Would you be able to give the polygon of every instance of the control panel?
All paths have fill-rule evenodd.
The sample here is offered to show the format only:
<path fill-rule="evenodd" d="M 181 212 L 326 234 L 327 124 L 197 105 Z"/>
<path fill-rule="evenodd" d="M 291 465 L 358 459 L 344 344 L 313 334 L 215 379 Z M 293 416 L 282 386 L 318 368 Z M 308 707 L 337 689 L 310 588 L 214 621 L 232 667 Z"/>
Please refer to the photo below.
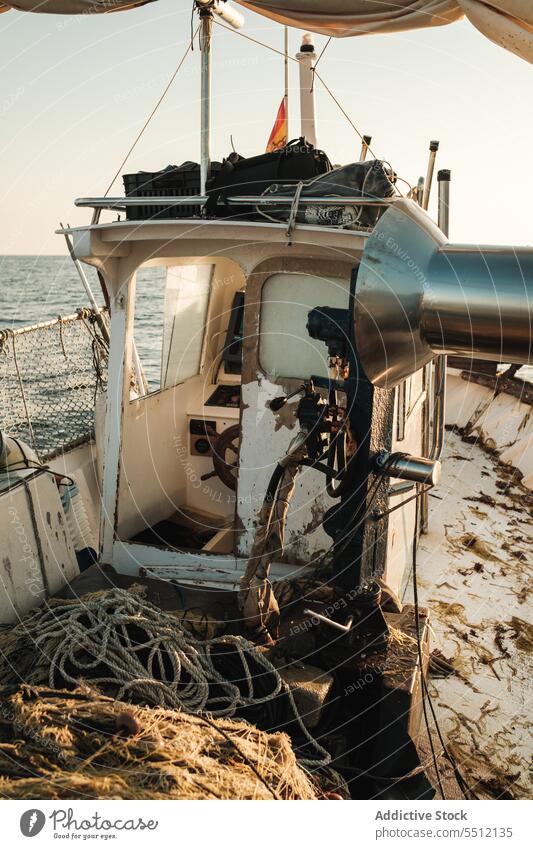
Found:
<path fill-rule="evenodd" d="M 217 436 L 217 422 L 214 420 L 209 420 L 197 418 L 190 418 L 189 423 L 190 447 L 190 454 L 193 456 L 203 456 L 208 457 L 212 456 L 212 437 Z"/>
<path fill-rule="evenodd" d="M 239 409 L 240 405 L 241 387 L 238 385 L 219 384 L 215 390 L 205 403 L 206 406 L 212 406 L 226 408 Z"/>

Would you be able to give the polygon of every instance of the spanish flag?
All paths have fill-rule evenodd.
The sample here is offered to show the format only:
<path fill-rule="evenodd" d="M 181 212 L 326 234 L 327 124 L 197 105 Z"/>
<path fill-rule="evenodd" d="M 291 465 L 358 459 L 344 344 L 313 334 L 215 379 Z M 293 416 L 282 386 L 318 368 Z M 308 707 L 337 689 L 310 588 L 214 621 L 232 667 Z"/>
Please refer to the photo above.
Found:
<path fill-rule="evenodd" d="M 285 97 L 283 97 L 267 144 L 266 152 L 269 153 L 284 147 L 288 141 L 288 132 L 287 121 L 286 102 Z"/>

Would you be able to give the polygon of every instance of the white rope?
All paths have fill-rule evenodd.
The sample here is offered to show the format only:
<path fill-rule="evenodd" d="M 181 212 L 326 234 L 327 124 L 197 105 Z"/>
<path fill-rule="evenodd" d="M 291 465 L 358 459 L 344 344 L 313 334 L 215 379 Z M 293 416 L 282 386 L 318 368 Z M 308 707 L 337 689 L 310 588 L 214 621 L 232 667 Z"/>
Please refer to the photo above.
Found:
<path fill-rule="evenodd" d="M 31 634 L 32 644 L 41 656 L 34 665 L 29 683 L 42 683 L 42 657 L 49 666 L 48 683 L 51 688 L 61 688 L 65 683 L 74 686 L 84 679 L 89 679 L 98 686 L 115 686 L 115 698 L 172 708 L 193 714 L 205 713 L 217 717 L 233 717 L 240 708 L 262 704 L 286 692 L 294 717 L 306 739 L 317 753 L 318 758 L 301 757 L 298 762 L 308 767 L 326 766 L 331 757 L 307 731 L 297 711 L 291 691 L 284 683 L 278 671 L 254 645 L 241 637 L 230 635 L 203 641 L 197 640 L 183 629 L 178 619 L 147 602 L 137 594 L 117 588 L 76 601 L 60 602 L 38 611 L 13 630 L 23 635 Z M 235 651 L 243 671 L 240 686 L 227 680 L 217 669 L 213 653 L 221 645 Z M 273 688 L 267 695 L 256 692 L 255 679 L 260 678 L 263 685 L 268 675 L 273 680 Z M 259 672 L 252 673 L 250 662 L 259 668 Z"/>

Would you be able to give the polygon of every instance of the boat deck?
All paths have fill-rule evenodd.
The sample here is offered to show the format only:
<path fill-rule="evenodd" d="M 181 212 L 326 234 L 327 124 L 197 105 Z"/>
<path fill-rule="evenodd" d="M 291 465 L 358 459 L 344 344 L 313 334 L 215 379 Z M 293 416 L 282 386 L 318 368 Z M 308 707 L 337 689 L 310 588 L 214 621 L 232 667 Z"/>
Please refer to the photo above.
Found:
<path fill-rule="evenodd" d="M 533 538 L 532 493 L 521 486 L 511 469 L 498 462 L 496 456 L 448 431 L 441 484 L 430 496 L 430 532 L 420 539 L 417 568 L 420 603 L 430 608 L 433 631 L 431 644 L 454 662 L 458 673 L 445 679 L 429 679 L 439 722 L 450 747 L 471 787 L 482 797 L 531 798 L 533 788 L 531 769 L 533 746 L 530 718 L 533 689 L 533 627 L 531 620 Z M 412 584 L 409 580 L 404 601 L 412 601 Z"/>
<path fill-rule="evenodd" d="M 499 462 L 497 456 L 455 433 L 447 431 L 442 483 L 430 495 L 430 533 L 421 537 L 417 560 L 420 603 L 431 610 L 431 649 L 437 649 L 456 666 L 456 674 L 446 678 L 430 677 L 430 690 L 443 733 L 470 786 L 481 797 L 530 798 L 533 790 L 530 768 L 533 749 L 529 718 L 533 693 L 533 627 L 531 622 L 533 527 L 533 493 L 522 486 L 514 469 Z M 133 579 L 93 569 L 78 578 L 71 590 L 78 595 L 116 584 L 126 585 L 146 579 Z M 153 603 L 173 610 L 184 601 L 168 594 L 168 584 L 148 579 Z M 448 764 L 439 758 L 447 797 L 462 798 Z M 417 743 L 423 763 L 436 787 L 426 735 L 423 730 Z M 412 602 L 412 580 L 408 581 L 403 601 Z M 186 605 L 198 603 L 192 589 Z M 233 594 L 224 593 L 226 602 Z"/>

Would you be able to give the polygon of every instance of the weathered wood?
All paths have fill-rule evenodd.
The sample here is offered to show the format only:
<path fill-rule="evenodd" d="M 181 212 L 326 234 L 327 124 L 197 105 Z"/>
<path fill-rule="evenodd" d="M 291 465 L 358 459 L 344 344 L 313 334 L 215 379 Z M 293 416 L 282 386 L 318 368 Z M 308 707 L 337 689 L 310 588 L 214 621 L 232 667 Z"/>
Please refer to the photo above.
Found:
<path fill-rule="evenodd" d="M 486 374 L 469 372 L 462 371 L 461 375 L 462 379 L 481 385 L 493 390 L 497 394 L 503 393 L 511 395 L 517 398 L 523 403 L 533 406 L 533 384 L 515 377 L 509 379 L 504 375 L 494 376 Z"/>
<path fill-rule="evenodd" d="M 481 360 L 474 360 L 468 357 L 462 357 L 450 355 L 447 358 L 447 363 L 449 367 L 456 368 L 477 374 L 480 373 L 492 375 L 495 375 L 499 364 L 493 361 Z"/>

